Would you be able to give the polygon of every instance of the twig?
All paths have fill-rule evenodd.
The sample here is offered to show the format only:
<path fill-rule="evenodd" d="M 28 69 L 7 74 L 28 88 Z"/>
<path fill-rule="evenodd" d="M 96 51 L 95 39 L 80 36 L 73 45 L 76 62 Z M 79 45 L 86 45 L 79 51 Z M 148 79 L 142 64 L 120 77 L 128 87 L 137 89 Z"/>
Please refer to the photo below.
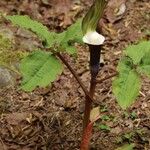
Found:
<path fill-rule="evenodd" d="M 76 79 L 84 92 L 86 96 L 89 100 L 94 102 L 94 100 L 84 85 L 74 70 L 70 65 L 60 53 L 55 53 L 55 54 L 67 67 Z"/>
<path fill-rule="evenodd" d="M 119 74 L 117 73 L 119 72 L 116 72 L 110 75 L 111 76 L 106 76 L 106 77 L 96 81 L 96 83 L 101 83 Z"/>

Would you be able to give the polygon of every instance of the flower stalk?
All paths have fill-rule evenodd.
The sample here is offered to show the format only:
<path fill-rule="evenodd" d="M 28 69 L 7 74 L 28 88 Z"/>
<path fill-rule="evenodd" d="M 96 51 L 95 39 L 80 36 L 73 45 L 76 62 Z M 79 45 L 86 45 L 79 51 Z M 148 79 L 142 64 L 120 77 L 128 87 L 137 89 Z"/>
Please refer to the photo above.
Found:
<path fill-rule="evenodd" d="M 89 93 L 91 98 L 95 97 L 94 96 L 96 85 L 96 80 L 100 67 L 100 63 L 101 45 L 104 43 L 105 39 L 106 38 L 97 32 L 96 31 L 97 25 L 99 21 L 103 14 L 104 9 L 106 5 L 106 1 L 104 0 L 95 0 L 93 4 L 88 12 L 84 18 L 82 24 L 82 28 L 84 36 L 83 37 L 83 42 L 87 44 L 89 46 L 90 56 L 90 74 L 91 72 L 90 88 Z M 87 136 L 86 135 L 86 128 L 87 130 L 89 123 L 90 125 L 90 114 L 92 107 L 92 102 L 86 95 L 85 107 L 83 125 L 83 132 L 81 144 L 81 150 L 87 150 L 89 149 L 90 137 L 89 135 L 91 135 L 93 126 L 90 126 L 90 129 L 88 133 L 87 131 Z M 84 138 L 86 137 L 88 137 L 88 140 Z M 83 142 L 86 141 L 88 142 Z"/>
<path fill-rule="evenodd" d="M 101 49 L 101 45 L 87 45 L 89 46 L 90 54 L 90 70 L 91 76 L 90 87 L 89 94 L 90 92 L 90 97 L 94 98 L 93 97 L 95 92 L 96 84 L 96 78 L 98 74 L 100 66 L 100 57 Z M 92 106 L 92 102 L 87 96 L 86 98 L 85 105 L 84 118 L 83 125 L 83 129 L 85 129 L 89 122 L 90 114 Z"/>
<path fill-rule="evenodd" d="M 91 75 L 90 88 L 89 92 L 91 97 L 93 98 L 95 90 L 96 84 L 96 78 L 99 71 L 100 64 L 100 60 L 101 46 L 104 42 L 105 41 L 105 37 L 97 32 L 96 31 L 97 25 L 104 11 L 104 9 L 106 5 L 106 1 L 104 0 L 95 0 L 93 4 L 83 19 L 82 24 L 82 30 L 84 35 L 83 38 L 83 42 L 87 44 L 89 46 L 90 56 L 90 71 Z M 85 108 L 83 125 L 83 129 L 85 129 L 89 122 L 90 113 L 92 106 L 92 101 L 87 97 L 86 96 Z"/>

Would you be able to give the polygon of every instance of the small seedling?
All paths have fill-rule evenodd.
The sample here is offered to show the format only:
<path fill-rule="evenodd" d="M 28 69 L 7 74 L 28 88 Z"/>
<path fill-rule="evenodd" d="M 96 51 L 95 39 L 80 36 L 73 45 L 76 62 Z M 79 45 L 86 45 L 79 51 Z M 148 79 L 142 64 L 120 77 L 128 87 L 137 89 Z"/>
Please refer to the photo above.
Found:
<path fill-rule="evenodd" d="M 137 114 L 134 110 L 130 115 L 130 117 L 133 121 L 134 120 L 137 118 Z"/>
<path fill-rule="evenodd" d="M 134 133 L 132 132 L 128 133 L 127 133 L 122 136 L 123 140 L 125 141 L 132 142 L 132 138 L 134 137 Z"/>
<path fill-rule="evenodd" d="M 105 124 L 102 124 L 98 126 L 99 129 L 105 131 L 110 131 L 112 129 L 110 127 Z"/>
<path fill-rule="evenodd" d="M 103 112 L 107 112 L 108 110 L 107 106 L 105 105 L 103 106 L 101 106 L 100 111 Z"/>
<path fill-rule="evenodd" d="M 132 149 L 136 146 L 133 144 L 128 144 L 124 145 L 116 149 L 117 150 L 134 150 Z"/>
<path fill-rule="evenodd" d="M 102 120 L 107 121 L 111 120 L 111 118 L 107 115 L 103 115 L 101 118 Z"/>
<path fill-rule="evenodd" d="M 131 143 L 133 140 L 134 133 L 132 131 L 131 133 L 127 133 L 122 135 L 118 137 L 116 141 L 118 142 L 116 143 L 123 143 L 124 141 L 129 142 Z"/>

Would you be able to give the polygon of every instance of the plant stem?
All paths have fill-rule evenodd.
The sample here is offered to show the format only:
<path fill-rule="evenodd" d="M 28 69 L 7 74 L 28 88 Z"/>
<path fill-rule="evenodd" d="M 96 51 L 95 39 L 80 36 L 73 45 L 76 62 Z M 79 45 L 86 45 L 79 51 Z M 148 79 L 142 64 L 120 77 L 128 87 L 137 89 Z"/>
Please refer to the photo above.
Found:
<path fill-rule="evenodd" d="M 96 78 L 99 71 L 100 64 L 99 66 L 100 58 L 101 46 L 99 45 L 89 45 L 90 53 L 90 69 L 91 75 L 90 88 L 89 92 L 92 99 L 93 97 L 95 92 L 96 84 Z M 84 131 L 87 126 L 89 122 L 90 114 L 92 106 L 92 101 L 87 97 L 86 96 L 85 107 L 84 116 L 83 125 L 83 129 Z"/>
<path fill-rule="evenodd" d="M 55 53 L 55 54 L 67 67 L 73 75 L 81 87 L 85 94 L 88 100 L 89 99 L 90 101 L 94 101 L 93 97 L 92 97 L 82 82 L 74 70 L 70 65 L 60 53 Z"/>
<path fill-rule="evenodd" d="M 92 107 L 92 101 L 87 97 L 86 96 L 85 107 L 84 115 L 83 126 L 83 130 L 86 128 L 89 122 L 90 114 Z M 90 86 L 90 96 L 93 98 L 95 90 L 96 84 L 95 80 L 91 79 Z"/>
<path fill-rule="evenodd" d="M 90 50 L 90 71 L 91 75 L 90 88 L 89 92 L 91 97 L 93 98 L 95 92 L 96 84 L 96 79 L 99 71 L 100 65 L 100 60 L 101 46 L 99 45 L 88 45 Z M 83 131 L 81 145 L 80 150 L 88 150 L 89 148 L 90 136 L 87 136 L 89 135 L 87 134 L 91 135 L 93 126 L 91 126 L 91 128 L 88 132 L 88 126 L 90 123 L 90 114 L 92 107 L 92 101 L 87 97 L 86 96 L 85 107 L 83 123 Z M 85 138 L 88 137 L 88 140 Z M 89 133 L 90 131 L 90 134 Z"/>

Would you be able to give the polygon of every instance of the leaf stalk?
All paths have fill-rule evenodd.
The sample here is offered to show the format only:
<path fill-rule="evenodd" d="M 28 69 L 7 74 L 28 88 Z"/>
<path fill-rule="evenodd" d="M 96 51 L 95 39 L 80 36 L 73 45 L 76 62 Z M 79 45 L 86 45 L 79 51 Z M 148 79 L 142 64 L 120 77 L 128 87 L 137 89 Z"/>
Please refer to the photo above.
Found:
<path fill-rule="evenodd" d="M 60 53 L 55 53 L 56 56 L 63 62 L 73 75 L 81 87 L 85 94 L 87 98 L 88 100 L 89 98 L 89 100 L 94 102 L 94 100 L 84 85 L 81 80 L 78 76 L 75 71 L 71 66 Z"/>

